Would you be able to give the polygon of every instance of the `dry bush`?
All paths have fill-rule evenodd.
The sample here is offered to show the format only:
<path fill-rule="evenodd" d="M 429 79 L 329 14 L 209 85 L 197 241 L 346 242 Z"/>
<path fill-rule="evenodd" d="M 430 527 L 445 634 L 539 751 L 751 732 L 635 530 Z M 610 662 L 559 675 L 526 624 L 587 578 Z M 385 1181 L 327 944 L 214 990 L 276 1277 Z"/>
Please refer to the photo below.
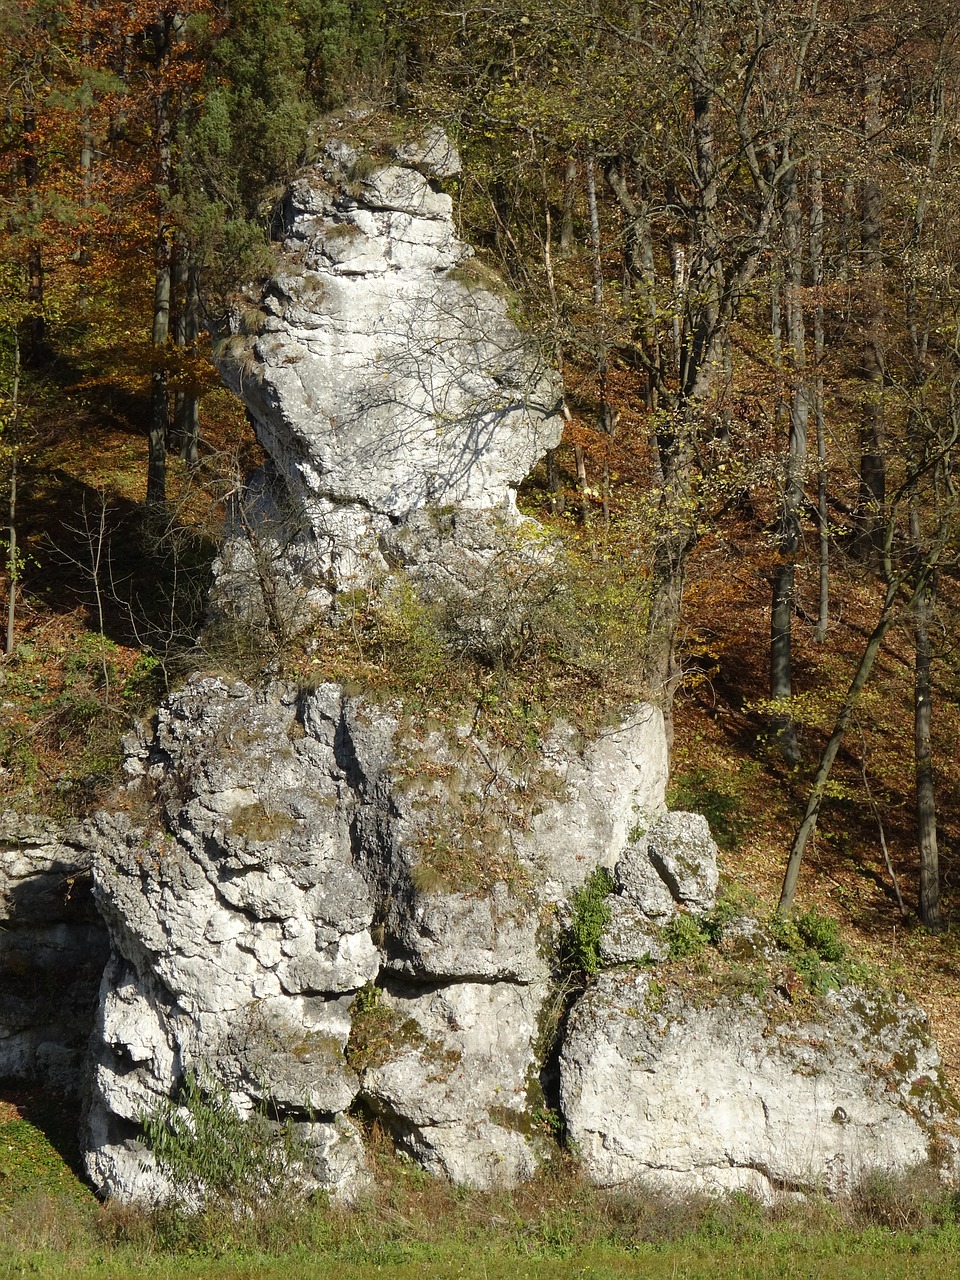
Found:
<path fill-rule="evenodd" d="M 915 1231 L 956 1222 L 960 1213 L 960 1193 L 946 1186 L 935 1167 L 927 1163 L 901 1174 L 875 1170 L 866 1174 L 849 1197 L 848 1210 L 854 1227 L 878 1226 L 897 1231 Z"/>

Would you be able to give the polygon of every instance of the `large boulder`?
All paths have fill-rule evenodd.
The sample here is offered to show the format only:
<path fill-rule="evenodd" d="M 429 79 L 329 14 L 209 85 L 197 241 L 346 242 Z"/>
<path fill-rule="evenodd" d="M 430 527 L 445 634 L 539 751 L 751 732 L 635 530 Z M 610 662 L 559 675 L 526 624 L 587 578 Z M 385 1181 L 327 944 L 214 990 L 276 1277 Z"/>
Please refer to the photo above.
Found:
<path fill-rule="evenodd" d="M 484 1187 L 529 1176 L 540 1156 L 530 1132 L 528 1087 L 540 1071 L 537 1020 L 547 997 L 558 905 L 599 865 L 614 866 L 632 828 L 652 823 L 663 804 L 665 765 L 662 717 L 651 708 L 635 708 L 624 723 L 584 746 L 558 725 L 546 763 L 535 753 L 525 767 L 466 726 L 427 733 L 404 720 L 399 707 L 379 705 L 329 684 L 299 689 L 279 683 L 257 689 L 239 681 L 196 676 L 160 708 L 154 728 L 127 739 L 128 806 L 150 800 L 163 823 L 145 828 L 123 812 L 98 817 L 93 870 L 96 900 L 110 933 L 114 955 L 104 974 L 91 1068 L 85 1144 L 87 1169 L 100 1190 L 127 1199 L 159 1199 L 176 1189 L 143 1145 L 142 1121 L 179 1096 L 191 1075 L 225 1092 L 240 1114 L 264 1113 L 294 1121 L 311 1152 L 309 1182 L 348 1197 L 364 1179 L 362 1148 L 348 1114 L 357 1107 L 374 1112 L 416 1158 L 460 1182 Z M 372 1039 L 371 1025 L 386 1030 L 372 1055 L 362 1047 Z"/>
<path fill-rule="evenodd" d="M 904 1000 L 850 986 L 826 993 L 809 1011 L 798 1009 L 780 992 L 700 996 L 668 974 L 618 970 L 603 974 L 573 1010 L 561 1057 L 561 1104 L 571 1138 L 592 1181 L 609 1186 L 642 1185 L 678 1192 L 743 1190 L 767 1200 L 784 1191 L 849 1192 L 870 1172 L 900 1173 L 931 1161 L 949 1169 L 957 1154 L 956 1104 L 945 1084 L 938 1055 L 919 1011 Z"/>

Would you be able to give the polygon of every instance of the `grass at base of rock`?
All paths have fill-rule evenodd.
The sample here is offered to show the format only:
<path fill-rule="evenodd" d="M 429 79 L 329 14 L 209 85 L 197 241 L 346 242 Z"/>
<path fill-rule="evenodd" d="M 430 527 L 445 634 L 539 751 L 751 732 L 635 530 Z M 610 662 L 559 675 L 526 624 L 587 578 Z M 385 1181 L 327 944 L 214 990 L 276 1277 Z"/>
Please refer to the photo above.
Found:
<path fill-rule="evenodd" d="M 15 1086 L 8 1089 L 0 1088 L 0 1204 L 6 1209 L 13 1205 L 45 1197 L 53 1197 L 65 1203 L 86 1203 L 93 1207 L 96 1203 L 93 1192 L 80 1176 L 80 1155 L 78 1143 L 79 1109 L 76 1103 L 65 1103 L 41 1090 Z M 5 1238 L 0 1228 L 0 1242 Z M 0 1208 L 0 1223 L 4 1210 Z"/>
<path fill-rule="evenodd" d="M 83 1257 L 71 1251 L 18 1254 L 0 1245 L 0 1280 L 27 1275 L 56 1280 L 95 1280 L 132 1275 L 163 1280 L 299 1280 L 366 1280 L 387 1274 L 394 1280 L 618 1280 L 623 1276 L 643 1280 L 715 1280 L 718 1271 L 731 1280 L 765 1280 L 769 1277 L 828 1280 L 927 1280 L 932 1276 L 956 1276 L 959 1238 L 954 1231 L 916 1236 L 831 1234 L 805 1237 L 773 1232 L 747 1242 L 716 1242 L 695 1237 L 666 1245 L 642 1245 L 630 1250 L 603 1245 L 580 1248 L 546 1247 L 527 1255 L 495 1240 L 483 1247 L 466 1247 L 460 1239 L 441 1239 L 435 1244 L 366 1245 L 358 1240 L 347 1257 L 300 1249 L 271 1254 L 230 1251 L 216 1258 L 198 1254 L 145 1256 L 132 1249 L 96 1250 Z"/>
<path fill-rule="evenodd" d="M 142 1210 L 99 1204 L 66 1163 L 51 1138 L 69 1155 L 65 1140 L 77 1111 L 33 1092 L 0 1106 L 0 1279 L 30 1275 L 45 1280 L 105 1280 L 133 1275 L 159 1280 L 366 1280 L 389 1274 L 392 1280 L 663 1280 L 714 1280 L 718 1274 L 738 1280 L 818 1277 L 822 1280 L 917 1280 L 957 1275 L 960 1252 L 960 1196 L 943 1188 L 929 1170 L 901 1178 L 877 1177 L 843 1201 L 810 1200 L 763 1207 L 747 1195 L 666 1197 L 653 1191 L 599 1190 L 585 1184 L 572 1157 L 560 1157 L 531 1182 L 511 1191 L 484 1193 L 452 1188 L 396 1154 L 376 1124 L 370 1138 L 375 1185 L 351 1210 L 320 1203 L 296 1205 L 285 1195 L 238 1214 L 219 1207 L 193 1216 L 168 1208 Z"/>

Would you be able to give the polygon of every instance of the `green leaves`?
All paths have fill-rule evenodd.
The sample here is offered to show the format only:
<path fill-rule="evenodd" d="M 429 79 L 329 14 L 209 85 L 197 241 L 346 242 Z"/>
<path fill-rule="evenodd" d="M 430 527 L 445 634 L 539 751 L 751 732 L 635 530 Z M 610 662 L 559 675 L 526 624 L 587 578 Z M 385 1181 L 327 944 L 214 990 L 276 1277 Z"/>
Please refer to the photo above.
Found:
<path fill-rule="evenodd" d="M 606 900 L 614 886 L 613 877 L 610 871 L 603 867 L 597 867 L 571 901 L 571 920 L 566 936 L 563 959 L 570 968 L 578 969 L 590 976 L 596 974 L 601 965 L 600 946 L 601 936 L 611 917 L 610 908 Z"/>
<path fill-rule="evenodd" d="M 261 1110 L 246 1119 L 238 1112 L 225 1088 L 213 1079 L 202 1080 L 195 1071 L 189 1071 L 175 1100 L 163 1103 L 153 1114 L 142 1118 L 144 1141 L 160 1168 L 187 1204 L 197 1199 L 212 1198 L 253 1207 L 268 1193 L 279 1190 L 287 1176 L 288 1166 L 303 1156 L 292 1123 L 275 1124 Z"/>

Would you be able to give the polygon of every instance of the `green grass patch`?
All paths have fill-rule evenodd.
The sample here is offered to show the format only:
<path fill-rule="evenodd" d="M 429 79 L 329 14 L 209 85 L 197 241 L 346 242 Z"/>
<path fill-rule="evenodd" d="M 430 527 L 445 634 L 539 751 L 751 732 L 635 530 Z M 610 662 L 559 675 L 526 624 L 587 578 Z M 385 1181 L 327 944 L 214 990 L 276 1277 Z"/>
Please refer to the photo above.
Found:
<path fill-rule="evenodd" d="M 239 1215 L 222 1202 L 194 1215 L 163 1207 L 145 1210 L 98 1204 L 59 1153 L 78 1116 L 44 1099 L 31 1101 L 30 1121 L 7 1104 L 1 1114 L 0 1280 L 27 1275 L 53 1280 L 137 1276 L 168 1280 L 269 1280 L 299 1276 L 327 1280 L 369 1280 L 382 1275 L 413 1280 L 607 1280 L 611 1278 L 714 1280 L 717 1274 L 749 1280 L 771 1277 L 866 1280 L 958 1275 L 960 1205 L 956 1194 L 941 1187 L 929 1173 L 871 1180 L 844 1202 L 789 1202 L 767 1209 L 743 1193 L 714 1199 L 694 1195 L 667 1197 L 652 1191 L 596 1189 L 585 1184 L 574 1161 L 563 1157 L 517 1190 L 483 1193 L 452 1188 L 393 1153 L 375 1125 L 369 1139 L 376 1182 L 351 1209 L 293 1199 L 281 1188 Z"/>
<path fill-rule="evenodd" d="M 41 1093 L 19 1091 L 7 1096 L 16 1098 L 16 1102 L 0 1101 L 0 1196 L 3 1204 L 9 1205 L 25 1199 L 48 1196 L 71 1201 L 95 1203 L 92 1190 L 81 1180 L 78 1141 L 79 1114 L 75 1104 L 66 1104 Z"/>
<path fill-rule="evenodd" d="M 714 1280 L 718 1272 L 742 1280 L 764 1280 L 768 1277 L 831 1280 L 907 1280 L 958 1275 L 957 1249 L 960 1240 L 954 1227 L 916 1233 L 842 1229 L 821 1233 L 756 1225 L 749 1234 L 712 1234 L 708 1227 L 675 1241 L 619 1243 L 601 1240 L 580 1244 L 562 1237 L 544 1239 L 514 1223 L 488 1222 L 484 1239 L 449 1235 L 444 1222 L 437 1223 L 435 1241 L 390 1239 L 381 1231 L 365 1237 L 368 1220 L 359 1219 L 352 1236 L 342 1222 L 325 1243 L 254 1250 L 237 1244 L 229 1230 L 221 1250 L 189 1249 L 171 1252 L 124 1243 L 111 1245 L 97 1239 L 99 1228 L 88 1224 L 83 1250 L 38 1248 L 24 1253 L 0 1244 L 1 1278 L 26 1275 L 77 1280 L 89 1277 L 149 1276 L 162 1280 L 195 1277 L 253 1280 L 294 1277 L 328 1280 L 368 1280 L 381 1275 L 412 1280 L 608 1280 L 615 1278 Z"/>

